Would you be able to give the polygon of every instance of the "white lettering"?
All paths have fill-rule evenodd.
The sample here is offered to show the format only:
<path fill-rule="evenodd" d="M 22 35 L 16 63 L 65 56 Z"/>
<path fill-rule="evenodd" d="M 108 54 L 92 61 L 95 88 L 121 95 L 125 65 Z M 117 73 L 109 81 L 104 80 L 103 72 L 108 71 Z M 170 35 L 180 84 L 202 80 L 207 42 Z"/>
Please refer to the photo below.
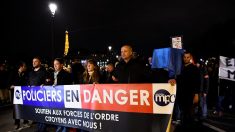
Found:
<path fill-rule="evenodd" d="M 150 104 L 148 100 L 149 96 L 149 92 L 145 90 L 140 90 L 140 105 L 145 105 L 149 106 Z"/>
<path fill-rule="evenodd" d="M 86 103 L 90 102 L 91 98 L 91 94 L 89 90 L 84 90 L 84 95 L 83 93 L 84 97 L 84 102 Z"/>
<path fill-rule="evenodd" d="M 108 92 L 105 90 L 103 90 L 103 99 L 105 104 L 107 99 L 111 105 L 112 103 L 113 105 L 113 92 L 114 91 L 110 90 L 108 95 Z"/>
<path fill-rule="evenodd" d="M 130 104 L 133 105 L 138 105 L 138 101 L 135 101 L 133 100 L 138 98 L 138 95 L 135 95 L 139 93 L 138 92 L 137 90 L 130 90 Z"/>
<path fill-rule="evenodd" d="M 121 96 L 121 100 L 120 101 L 118 97 L 120 93 L 121 94 L 127 95 L 125 94 L 128 93 L 124 90 L 118 90 L 115 94 L 115 99 L 118 104 L 123 105 L 127 103 L 128 99 L 128 97 Z"/>
<path fill-rule="evenodd" d="M 98 90 L 94 89 L 93 96 L 92 97 L 92 101 L 90 102 L 94 103 L 95 101 L 99 101 L 97 102 L 102 103 Z"/>

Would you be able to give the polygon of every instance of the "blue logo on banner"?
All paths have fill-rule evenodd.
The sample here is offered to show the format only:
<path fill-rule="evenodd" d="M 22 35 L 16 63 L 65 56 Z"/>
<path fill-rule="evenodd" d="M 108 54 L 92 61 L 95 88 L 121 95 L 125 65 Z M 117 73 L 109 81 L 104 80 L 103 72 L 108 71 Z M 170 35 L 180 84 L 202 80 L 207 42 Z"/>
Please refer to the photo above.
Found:
<path fill-rule="evenodd" d="M 22 94 L 18 91 L 20 90 L 16 90 L 15 92 L 15 96 L 18 100 L 19 99 L 21 98 L 20 94 Z"/>
<path fill-rule="evenodd" d="M 154 95 L 154 100 L 157 105 L 161 106 L 165 106 L 169 104 L 170 103 L 174 103 L 175 101 L 175 96 L 176 98 L 175 94 L 173 94 L 171 95 L 167 90 L 161 89 L 157 91 Z"/>
<path fill-rule="evenodd" d="M 21 87 L 22 89 L 22 93 L 23 103 L 24 105 L 39 106 L 54 108 L 63 108 L 64 106 L 64 87 L 62 86 L 58 86 L 54 87 L 50 86 L 39 87 L 39 86 L 34 87 L 30 87 L 24 86 L 26 87 Z"/>

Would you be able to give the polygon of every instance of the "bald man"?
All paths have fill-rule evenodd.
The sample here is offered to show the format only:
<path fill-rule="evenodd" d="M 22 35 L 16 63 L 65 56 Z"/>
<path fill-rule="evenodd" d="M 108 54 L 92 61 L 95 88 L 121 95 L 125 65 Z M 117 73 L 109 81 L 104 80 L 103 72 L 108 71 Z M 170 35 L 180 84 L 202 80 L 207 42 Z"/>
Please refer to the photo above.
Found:
<path fill-rule="evenodd" d="M 144 83 L 148 81 L 149 73 L 147 70 L 147 69 L 144 64 L 133 58 L 133 51 L 131 46 L 129 45 L 123 45 L 121 48 L 121 60 L 116 67 L 115 73 L 114 76 L 118 83 Z"/>

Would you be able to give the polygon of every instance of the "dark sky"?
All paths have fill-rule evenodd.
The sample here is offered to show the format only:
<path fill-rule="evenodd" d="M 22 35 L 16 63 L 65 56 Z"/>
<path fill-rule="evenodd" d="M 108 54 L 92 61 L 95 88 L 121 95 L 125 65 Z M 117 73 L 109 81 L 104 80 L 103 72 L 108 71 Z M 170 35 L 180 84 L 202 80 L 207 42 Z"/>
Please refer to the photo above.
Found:
<path fill-rule="evenodd" d="M 227 0 L 184 0 L 178 1 L 166 0 L 162 1 L 158 0 L 149 1 L 129 0 L 57 0 L 58 8 L 55 17 L 54 25 L 55 41 L 55 51 L 56 56 L 62 56 L 64 47 L 65 35 L 65 30 L 68 30 L 70 34 L 70 49 L 74 51 L 83 49 L 87 49 L 92 52 L 100 52 L 107 51 L 107 46 L 112 45 L 118 52 L 122 43 L 129 42 L 133 43 L 136 51 L 145 55 L 151 55 L 154 48 L 170 47 L 171 41 L 169 37 L 179 35 L 183 36 L 183 46 L 187 49 L 192 50 L 196 55 L 205 56 L 222 55 L 235 56 L 234 52 L 231 51 L 235 49 L 235 5 Z M 1 42 L 0 57 L 30 57 L 36 55 L 44 57 L 49 57 L 51 52 L 51 15 L 48 6 L 49 0 L 12 0 L 2 4 L 1 13 L 3 23 L 2 27 L 4 32 L 3 41 Z"/>

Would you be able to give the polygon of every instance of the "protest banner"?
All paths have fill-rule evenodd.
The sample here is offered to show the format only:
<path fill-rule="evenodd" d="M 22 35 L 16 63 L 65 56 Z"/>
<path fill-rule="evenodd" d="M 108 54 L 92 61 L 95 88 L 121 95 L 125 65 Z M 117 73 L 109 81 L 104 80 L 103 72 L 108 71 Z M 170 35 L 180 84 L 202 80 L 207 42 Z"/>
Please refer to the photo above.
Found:
<path fill-rule="evenodd" d="M 220 79 L 224 79 L 228 80 L 235 81 L 235 59 L 233 58 L 226 57 L 222 56 L 220 56 L 220 62 L 219 73 L 219 77 Z"/>
<path fill-rule="evenodd" d="M 16 86 L 14 90 L 14 105 L 16 105 L 16 118 L 31 120 L 38 122 L 76 128 L 98 132 L 141 132 L 166 131 L 171 117 L 176 96 L 176 87 L 166 83 L 164 84 L 96 84 L 74 85 L 44 86 L 42 87 L 38 86 L 34 87 L 22 86 Z"/>

